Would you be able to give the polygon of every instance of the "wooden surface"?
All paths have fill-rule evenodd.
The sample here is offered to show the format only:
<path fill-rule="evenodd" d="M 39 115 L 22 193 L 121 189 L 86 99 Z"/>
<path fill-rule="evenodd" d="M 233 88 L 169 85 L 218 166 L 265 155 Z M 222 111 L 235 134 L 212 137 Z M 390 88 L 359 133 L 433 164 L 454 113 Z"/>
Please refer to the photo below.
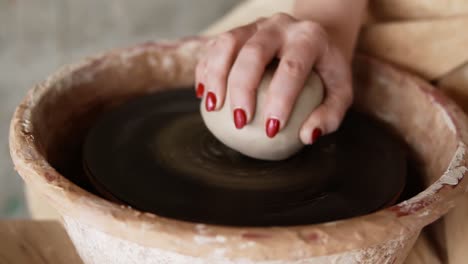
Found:
<path fill-rule="evenodd" d="M 20 220 L 18 221 L 0 221 L 0 264 L 27 264 L 59 264 L 63 263 L 70 264 L 82 264 L 82 263 L 65 231 L 59 222 L 53 221 L 42 221 Z"/>
<path fill-rule="evenodd" d="M 2 242 L 0 242 L 0 264 L 13 264 L 20 263 L 43 264 L 47 263 L 60 264 L 83 264 L 76 252 L 66 232 L 59 222 L 53 221 L 19 220 L 12 220 L 10 221 L 0 221 L 0 238 Z M 443 264 L 434 252 L 432 247 L 424 232 L 416 243 L 405 264 Z"/>

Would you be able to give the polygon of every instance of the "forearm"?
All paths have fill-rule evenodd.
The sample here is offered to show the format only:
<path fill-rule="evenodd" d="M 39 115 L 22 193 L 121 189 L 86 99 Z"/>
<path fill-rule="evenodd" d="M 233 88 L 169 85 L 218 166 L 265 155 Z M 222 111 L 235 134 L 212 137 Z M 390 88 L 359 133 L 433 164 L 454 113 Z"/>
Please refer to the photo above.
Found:
<path fill-rule="evenodd" d="M 358 33 L 366 12 L 367 0 L 296 0 L 293 12 L 293 15 L 297 18 L 311 20 L 320 24 L 326 29 L 332 41 L 341 49 L 348 60 L 352 59 Z"/>

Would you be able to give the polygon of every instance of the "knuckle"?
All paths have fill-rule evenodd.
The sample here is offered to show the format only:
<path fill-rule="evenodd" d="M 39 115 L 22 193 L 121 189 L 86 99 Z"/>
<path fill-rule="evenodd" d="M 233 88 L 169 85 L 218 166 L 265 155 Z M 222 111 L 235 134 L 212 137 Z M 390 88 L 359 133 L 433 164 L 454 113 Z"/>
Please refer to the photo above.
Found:
<path fill-rule="evenodd" d="M 339 91 L 336 92 L 334 103 L 339 105 L 342 106 L 344 107 L 342 108 L 347 108 L 352 104 L 354 95 L 353 92 L 352 86 L 344 84 L 340 87 Z"/>
<path fill-rule="evenodd" d="M 219 82 L 218 80 L 224 77 L 224 71 L 220 69 L 218 68 L 220 67 L 210 67 L 209 72 L 210 79 L 215 82 Z"/>
<path fill-rule="evenodd" d="M 245 93 L 244 91 L 248 89 L 249 85 L 246 85 L 246 79 L 241 77 L 245 75 L 245 72 L 241 70 L 237 69 L 233 69 L 229 75 L 227 79 L 227 86 L 230 93 L 231 95 L 232 93 L 234 99 L 239 98 L 238 96 L 240 93 L 241 95 Z M 242 95 L 240 98 L 243 98 Z"/>
<path fill-rule="evenodd" d="M 222 83 L 221 80 L 225 79 L 227 71 L 226 68 L 216 63 L 211 63 L 209 67 L 207 69 L 208 75 L 210 79 L 217 82 L 218 83 Z"/>
<path fill-rule="evenodd" d="M 235 34 L 232 32 L 227 32 L 220 34 L 217 40 L 217 44 L 224 47 L 233 48 L 237 45 L 238 41 Z"/>
<path fill-rule="evenodd" d="M 290 59 L 285 59 L 282 69 L 285 73 L 293 77 L 299 77 L 304 76 L 308 73 L 306 65 L 304 61 L 299 59 L 294 59 L 288 58 Z"/>
<path fill-rule="evenodd" d="M 297 28 L 301 31 L 305 32 L 309 34 L 316 35 L 324 35 L 325 33 L 325 31 L 323 27 L 319 24 L 315 22 L 311 21 L 302 21 L 297 24 Z"/>
<path fill-rule="evenodd" d="M 297 33 L 296 31 L 292 37 L 296 43 L 302 47 L 302 48 L 306 48 L 309 49 L 314 47 L 316 43 L 316 36 L 314 36 L 306 32 L 302 31 L 298 31 Z"/>
<path fill-rule="evenodd" d="M 274 22 L 280 23 L 291 22 L 293 19 L 293 17 L 288 14 L 283 12 L 281 12 L 274 14 L 271 18 L 271 20 Z"/>
<path fill-rule="evenodd" d="M 285 122 L 287 122 L 287 118 L 289 113 L 287 105 L 282 101 L 274 101 L 276 102 L 271 102 L 264 107 L 264 109 L 265 113 L 269 113 L 270 116 L 274 116 L 276 118 L 280 120 L 282 120 L 283 124 Z"/>
<path fill-rule="evenodd" d="M 205 59 L 199 61 L 196 67 L 196 74 L 197 78 L 202 78 L 207 68 L 207 64 Z"/>
<path fill-rule="evenodd" d="M 227 92 L 229 93 L 231 102 L 235 105 L 250 105 L 255 99 L 255 93 L 256 91 L 254 86 L 246 84 L 242 82 L 236 81 L 227 84 Z"/>
<path fill-rule="evenodd" d="M 234 74 L 232 74 L 228 77 L 227 86 L 231 88 L 231 93 L 238 95 L 240 95 L 240 97 L 235 97 L 238 98 L 248 98 L 254 95 L 256 91 L 257 87 L 254 83 L 250 82 L 250 80 L 245 78 L 247 74 L 246 72 L 242 71 L 238 71 Z"/>
<path fill-rule="evenodd" d="M 258 88 L 253 85 L 243 85 L 245 86 L 241 86 L 238 90 L 238 93 L 242 99 L 250 103 L 251 102 L 255 100 L 256 88 Z"/>
<path fill-rule="evenodd" d="M 223 78 L 224 74 L 225 76 L 225 71 L 223 67 L 221 67 L 217 61 L 210 61 L 212 62 L 208 63 L 206 67 L 202 69 L 204 73 L 205 76 L 209 76 L 210 81 L 211 80 L 214 80 L 218 78 Z"/>
<path fill-rule="evenodd" d="M 292 33 L 291 37 L 296 41 L 303 44 L 307 45 L 308 47 L 312 47 L 320 43 L 325 43 L 327 39 L 327 34 L 323 27 L 317 23 L 310 21 L 303 21 L 298 23 L 296 29 Z"/>
<path fill-rule="evenodd" d="M 338 113 L 330 113 L 328 116 L 326 121 L 327 125 L 327 132 L 329 133 L 333 132 L 337 130 L 341 122 L 340 114 Z"/>
<path fill-rule="evenodd" d="M 266 17 L 260 16 L 262 17 L 258 17 L 255 21 L 255 23 L 259 24 L 263 23 L 268 19 Z"/>
<path fill-rule="evenodd" d="M 206 47 L 211 47 L 215 45 L 216 43 L 217 38 L 215 36 L 214 38 L 210 38 L 206 43 Z"/>
<path fill-rule="evenodd" d="M 323 114 L 324 119 L 323 122 L 326 127 L 327 134 L 328 133 L 330 133 L 338 129 L 345 114 L 348 108 L 344 104 L 344 102 L 336 98 L 333 100 L 328 99 L 328 103 L 324 109 L 324 116 Z"/>
<path fill-rule="evenodd" d="M 265 48 L 263 44 L 256 42 L 252 42 L 254 43 L 246 43 L 243 48 L 242 50 L 245 55 L 246 56 L 251 59 L 263 61 L 265 58 Z"/>
<path fill-rule="evenodd" d="M 268 105 L 269 109 L 275 110 L 280 113 L 286 114 L 289 113 L 293 106 L 294 101 L 292 97 L 288 94 L 280 94 L 280 96 L 274 96 L 278 94 L 271 94 L 270 97 L 269 103 Z"/>

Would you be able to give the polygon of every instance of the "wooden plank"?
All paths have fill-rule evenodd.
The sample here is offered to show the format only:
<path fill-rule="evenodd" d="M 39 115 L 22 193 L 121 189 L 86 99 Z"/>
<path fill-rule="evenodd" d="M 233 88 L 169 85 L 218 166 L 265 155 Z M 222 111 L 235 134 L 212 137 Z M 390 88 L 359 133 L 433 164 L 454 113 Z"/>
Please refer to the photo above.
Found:
<path fill-rule="evenodd" d="M 52 263 L 57 264 L 82 264 L 82 263 L 69 238 L 65 231 L 59 222 L 53 221 L 10 220 L 12 221 L 0 221 L 0 237 L 2 241 L 0 245 L 0 264 L 32 263 L 37 264 L 48 264 Z"/>
<path fill-rule="evenodd" d="M 404 264 L 441 264 L 443 263 L 437 255 L 434 247 L 428 238 L 427 233 L 423 231 L 416 242 L 413 248 L 410 252 Z"/>

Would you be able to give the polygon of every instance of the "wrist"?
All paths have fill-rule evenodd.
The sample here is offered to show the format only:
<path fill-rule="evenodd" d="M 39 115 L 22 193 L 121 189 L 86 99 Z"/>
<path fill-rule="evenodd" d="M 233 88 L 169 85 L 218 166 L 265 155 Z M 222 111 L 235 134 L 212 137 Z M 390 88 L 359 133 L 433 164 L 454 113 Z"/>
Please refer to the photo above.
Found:
<path fill-rule="evenodd" d="M 368 0 L 355 0 L 351 1 L 347 0 L 318 0 L 314 1 L 306 0 L 296 0 L 296 1 L 293 11 L 293 15 L 298 19 L 314 21 L 316 23 L 320 24 L 328 34 L 329 41 L 333 43 L 343 54 L 348 61 L 351 61 L 354 51 L 358 34 L 365 17 L 367 4 Z"/>

